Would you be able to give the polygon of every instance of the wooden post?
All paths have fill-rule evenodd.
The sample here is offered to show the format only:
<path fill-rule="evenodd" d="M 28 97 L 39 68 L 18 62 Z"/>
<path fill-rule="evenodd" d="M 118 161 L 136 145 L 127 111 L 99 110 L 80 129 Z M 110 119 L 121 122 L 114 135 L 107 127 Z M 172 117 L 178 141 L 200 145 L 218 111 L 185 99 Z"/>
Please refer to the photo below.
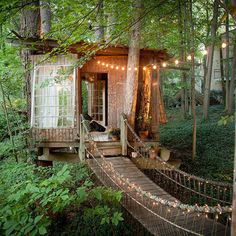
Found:
<path fill-rule="evenodd" d="M 120 139 L 122 151 L 122 155 L 125 156 L 127 156 L 127 127 L 125 123 L 125 120 L 126 118 L 124 114 L 121 115 L 120 124 L 120 131 L 121 129 L 120 135 Z"/>
<path fill-rule="evenodd" d="M 85 140 L 84 133 L 85 135 L 84 128 L 82 122 L 82 116 L 80 119 L 80 138 L 79 153 L 79 157 L 81 161 L 84 161 L 85 159 Z"/>

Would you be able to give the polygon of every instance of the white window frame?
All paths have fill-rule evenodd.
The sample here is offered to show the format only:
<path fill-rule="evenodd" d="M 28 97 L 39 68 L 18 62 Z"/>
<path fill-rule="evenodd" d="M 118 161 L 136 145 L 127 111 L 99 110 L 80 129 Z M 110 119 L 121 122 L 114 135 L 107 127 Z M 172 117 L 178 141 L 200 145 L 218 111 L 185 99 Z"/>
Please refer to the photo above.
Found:
<path fill-rule="evenodd" d="M 58 119 L 64 117 L 70 117 L 72 121 L 72 125 L 63 125 L 63 121 L 62 120 L 62 125 L 54 127 L 40 127 L 35 125 L 36 123 L 36 119 L 35 115 L 36 109 L 35 109 L 36 89 L 36 73 L 37 69 L 41 68 L 54 67 L 64 67 L 64 68 L 73 66 L 73 63 L 67 64 L 56 64 L 44 62 L 44 65 L 37 65 L 37 56 L 43 56 L 41 55 L 37 55 L 36 58 L 36 62 L 35 59 L 33 55 L 32 57 L 34 66 L 32 72 L 32 80 L 31 101 L 31 123 L 30 121 L 31 127 L 33 127 L 42 129 L 59 128 L 71 128 L 75 127 L 75 113 L 76 106 L 75 102 L 76 100 L 75 96 L 76 80 L 77 80 L 76 75 L 76 68 L 73 69 L 73 81 L 71 94 L 70 98 L 71 104 L 68 106 L 71 107 L 71 113 L 69 112 L 68 107 L 64 107 L 59 104 L 58 107 L 60 113 L 60 106 L 62 109 L 66 108 L 67 110 L 67 115 L 65 116 L 60 116 L 58 113 Z M 45 119 L 45 117 L 49 119 L 54 117 L 50 116 L 43 116 L 42 119 Z M 70 53 L 70 57 L 72 55 L 74 59 L 77 56 Z M 60 56 L 65 56 L 63 55 L 58 55 L 58 61 Z M 58 100 L 59 98 L 59 92 L 58 94 Z M 50 97 L 50 94 L 46 96 Z M 55 70 L 58 71 L 58 69 Z"/>

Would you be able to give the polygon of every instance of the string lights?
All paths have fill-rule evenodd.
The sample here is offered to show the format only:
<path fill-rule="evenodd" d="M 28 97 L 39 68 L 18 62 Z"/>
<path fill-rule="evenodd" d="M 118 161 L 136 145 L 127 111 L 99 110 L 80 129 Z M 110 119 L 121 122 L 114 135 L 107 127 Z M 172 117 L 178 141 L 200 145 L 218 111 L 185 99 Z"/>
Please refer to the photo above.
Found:
<path fill-rule="evenodd" d="M 125 178 L 123 175 L 116 171 L 112 163 L 106 159 L 99 149 L 98 148 L 96 142 L 90 138 L 88 140 L 90 144 L 93 148 L 100 156 L 103 162 L 102 165 L 103 169 L 104 168 L 107 173 L 111 173 L 108 175 L 113 178 L 115 182 L 119 184 L 122 188 L 126 188 L 129 191 L 135 191 L 136 195 L 146 197 L 151 200 L 152 200 L 153 204 L 153 206 L 158 206 L 158 202 L 159 203 L 166 206 L 169 213 L 171 211 L 169 207 L 176 208 L 183 210 L 183 214 L 188 213 L 195 212 L 199 214 L 204 214 L 207 218 L 209 213 L 217 214 L 217 218 L 218 220 L 218 215 L 224 213 L 231 213 L 232 211 L 232 207 L 230 206 L 223 206 L 223 207 L 218 204 L 217 205 L 213 207 L 206 204 L 204 206 L 200 206 L 196 204 L 192 205 L 184 204 L 179 201 L 171 201 L 154 195 L 149 192 L 146 191 L 136 184 L 130 181 L 129 178 Z M 85 123 L 83 121 L 83 125 L 84 125 L 89 137 L 89 133 Z M 92 155 L 91 151 L 90 154 Z"/>
<path fill-rule="evenodd" d="M 227 43 L 225 42 L 224 41 L 221 45 L 221 46 L 223 49 L 227 47 Z"/>
<path fill-rule="evenodd" d="M 162 65 L 163 67 L 167 67 L 167 63 L 165 62 L 163 62 Z"/>
<path fill-rule="evenodd" d="M 101 65 L 107 68 L 119 70 L 125 71 L 127 68 L 126 66 L 117 66 L 119 65 L 115 66 L 116 65 L 106 63 L 99 60 L 97 62 L 98 65 Z M 152 68 L 154 70 L 158 69 L 158 65 L 154 64 L 155 65 L 147 65 L 142 67 L 143 71 L 145 71 L 149 68 Z M 167 67 L 167 62 L 163 62 L 161 65 L 162 68 Z M 134 67 L 134 71 L 138 71 L 138 67 Z M 175 62 L 176 65 L 180 63 L 179 62 L 177 59 Z M 128 67 L 129 72 L 130 71 L 133 69 L 130 67 Z"/>
<path fill-rule="evenodd" d="M 149 69 L 151 68 L 155 70 L 159 68 L 159 67 L 166 68 L 170 65 L 171 67 L 171 64 L 175 64 L 175 66 L 178 66 L 182 64 L 187 64 L 192 60 L 192 56 L 193 55 L 189 54 L 186 59 L 188 61 L 182 61 L 178 59 L 172 59 L 168 62 L 170 63 L 164 62 L 166 61 L 160 63 L 159 66 L 155 64 L 152 64 L 146 65 L 142 67 L 143 71 L 146 71 L 149 67 Z M 125 71 L 127 68 L 130 72 L 131 70 L 138 71 L 138 68 L 136 67 L 133 68 L 124 66 L 118 66 L 103 62 L 99 60 L 98 59 L 97 64 L 100 65 L 104 66 L 107 68 L 119 70 Z M 224 49 L 228 46 L 229 46 L 229 43 L 225 41 L 221 43 L 221 48 Z M 204 56 L 208 55 L 208 50 L 206 49 L 202 49 L 201 52 L 202 55 Z"/>

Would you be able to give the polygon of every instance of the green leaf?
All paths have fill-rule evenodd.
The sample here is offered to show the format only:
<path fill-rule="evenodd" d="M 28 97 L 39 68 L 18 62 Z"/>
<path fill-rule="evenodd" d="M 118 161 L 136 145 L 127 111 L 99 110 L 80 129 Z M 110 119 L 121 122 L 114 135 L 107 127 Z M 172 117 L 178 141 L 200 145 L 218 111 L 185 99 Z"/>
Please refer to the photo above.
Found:
<path fill-rule="evenodd" d="M 42 219 L 43 215 L 38 215 L 40 216 L 36 216 L 34 220 L 34 224 L 36 224 Z"/>
<path fill-rule="evenodd" d="M 47 232 L 46 228 L 42 225 L 42 226 L 39 227 L 39 234 L 41 235 L 45 235 Z"/>
<path fill-rule="evenodd" d="M 113 223 L 116 227 L 119 223 L 119 222 L 124 220 L 122 216 L 122 213 L 118 212 L 115 212 L 113 215 L 112 220 L 112 225 Z"/>

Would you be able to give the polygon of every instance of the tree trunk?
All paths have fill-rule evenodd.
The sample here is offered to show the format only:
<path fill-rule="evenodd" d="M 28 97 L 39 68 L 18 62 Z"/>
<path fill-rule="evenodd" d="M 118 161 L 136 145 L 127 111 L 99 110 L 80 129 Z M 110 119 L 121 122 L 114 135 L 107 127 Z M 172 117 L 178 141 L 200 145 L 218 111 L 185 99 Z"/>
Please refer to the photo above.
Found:
<path fill-rule="evenodd" d="M 186 58 L 185 55 L 185 44 L 184 39 L 183 24 L 182 7 L 181 0 L 179 0 L 178 3 L 178 9 L 179 9 L 178 13 L 179 31 L 180 43 L 180 47 L 179 54 L 182 62 L 184 62 Z M 186 102 L 187 102 L 186 97 L 186 74 L 183 70 L 181 80 L 182 87 L 181 90 L 181 103 L 182 117 L 185 119 L 187 116 L 187 112 L 186 107 L 187 109 Z"/>
<path fill-rule="evenodd" d="M 15 158 L 16 162 L 18 162 L 18 158 L 17 154 L 15 150 L 15 145 L 11 129 L 11 127 L 9 119 L 7 106 L 6 101 L 4 89 L 3 90 L 2 78 L 0 78 L 0 87 L 2 95 L 2 99 L 3 103 L 2 105 L 4 112 L 7 124 L 7 128 L 9 137 L 12 145 L 13 155 Z"/>
<path fill-rule="evenodd" d="M 150 121 L 150 116 L 151 98 L 151 83 L 153 80 L 153 78 L 151 76 L 151 71 L 148 67 L 145 71 L 142 71 L 140 69 L 140 73 L 142 72 L 143 76 L 142 75 L 142 80 L 140 84 L 140 96 L 139 96 L 141 101 L 140 102 L 139 115 L 138 113 L 139 119 L 139 130 L 148 130 Z"/>
<path fill-rule="evenodd" d="M 40 23 L 39 25 L 40 20 L 39 5 L 39 1 L 26 0 L 22 0 L 22 6 L 25 6 L 22 8 L 21 15 L 21 21 L 20 19 L 21 24 L 20 31 L 20 35 L 25 38 L 37 38 L 39 37 L 40 27 Z"/>
<path fill-rule="evenodd" d="M 223 58 L 222 47 L 220 50 L 220 63 L 221 79 L 221 84 L 222 90 L 223 96 L 222 94 L 223 98 L 223 103 L 225 107 L 226 105 L 226 93 L 225 89 L 226 91 L 225 86 L 224 76 L 225 72 L 224 74 Z"/>
<path fill-rule="evenodd" d="M 225 39 L 227 44 L 228 44 L 226 48 L 225 47 L 226 52 L 225 65 L 225 76 L 226 80 L 225 87 L 225 111 L 228 112 L 229 106 L 229 84 L 230 70 L 229 59 L 230 61 L 229 56 L 229 16 L 228 12 L 225 13 L 227 14 L 226 21 L 226 26 L 225 24 L 226 30 L 226 37 Z"/>
<path fill-rule="evenodd" d="M 51 26 L 51 15 L 50 4 L 49 0 L 40 0 L 40 35 L 42 38 L 46 35 L 45 34 L 49 33 Z"/>
<path fill-rule="evenodd" d="M 236 44 L 234 44 L 233 51 L 232 67 L 231 78 L 229 90 L 229 97 L 228 110 L 228 114 L 233 114 L 235 102 L 235 85 L 236 69 Z"/>
<path fill-rule="evenodd" d="M 232 210 L 232 217 L 231 230 L 231 234 L 232 236 L 236 235 L 236 132 L 235 132 L 235 136 L 234 153 L 234 169 L 233 186 L 233 193 Z M 235 119 L 235 129 L 236 131 L 236 117 Z"/>
<path fill-rule="evenodd" d="M 191 50 L 192 52 L 191 59 L 191 108 L 193 124 L 192 146 L 192 158 L 194 161 L 196 154 L 196 141 L 197 143 L 196 136 L 197 129 L 196 122 L 196 105 L 195 86 L 195 60 L 194 56 L 195 48 L 194 50 L 195 45 L 195 41 L 194 39 L 195 35 L 194 28 L 193 14 L 192 9 L 192 0 L 190 0 L 190 21 L 191 27 L 190 32 L 192 36 L 190 42 Z"/>
<path fill-rule="evenodd" d="M 95 32 L 96 41 L 100 41 L 104 40 L 104 25 L 103 27 L 104 21 L 104 16 L 103 3 L 104 5 L 103 0 L 98 0 L 98 7 L 97 14 L 98 18 L 97 20 L 98 26 L 96 27 Z"/>
<path fill-rule="evenodd" d="M 203 109 L 203 118 L 206 119 L 208 118 L 209 101 L 210 97 L 211 76 L 212 72 L 213 62 L 214 48 L 216 36 L 217 26 L 218 14 L 219 4 L 219 0 L 215 0 L 214 2 L 213 19 L 212 17 L 211 28 L 211 42 L 209 46 L 208 47 L 207 69 L 207 71 L 206 78 L 204 90 Z"/>
<path fill-rule="evenodd" d="M 134 21 L 136 22 L 131 30 L 129 46 L 128 59 L 127 67 L 126 88 L 126 96 L 124 108 L 124 111 L 127 115 L 128 119 L 130 123 L 134 128 L 135 124 L 135 119 L 136 113 L 137 97 L 138 85 L 139 71 L 140 41 L 140 33 L 141 23 L 139 18 L 140 18 L 142 10 L 142 0 L 136 0 L 138 1 L 134 1 L 134 13 L 135 11 Z"/>
<path fill-rule="evenodd" d="M 24 0 L 23 2 L 22 0 L 22 6 L 27 6 L 22 8 L 21 15 L 21 20 L 20 33 L 23 38 L 39 38 L 40 28 L 40 18 L 39 5 L 39 1 Z M 24 68 L 25 70 L 25 88 L 24 90 L 27 101 L 27 106 L 28 104 L 27 111 L 28 115 L 27 116 L 30 121 L 31 109 L 31 87 L 30 80 L 31 82 L 30 73 L 30 58 L 29 58 L 31 53 L 29 49 L 22 49 L 21 54 L 22 59 Z"/>

